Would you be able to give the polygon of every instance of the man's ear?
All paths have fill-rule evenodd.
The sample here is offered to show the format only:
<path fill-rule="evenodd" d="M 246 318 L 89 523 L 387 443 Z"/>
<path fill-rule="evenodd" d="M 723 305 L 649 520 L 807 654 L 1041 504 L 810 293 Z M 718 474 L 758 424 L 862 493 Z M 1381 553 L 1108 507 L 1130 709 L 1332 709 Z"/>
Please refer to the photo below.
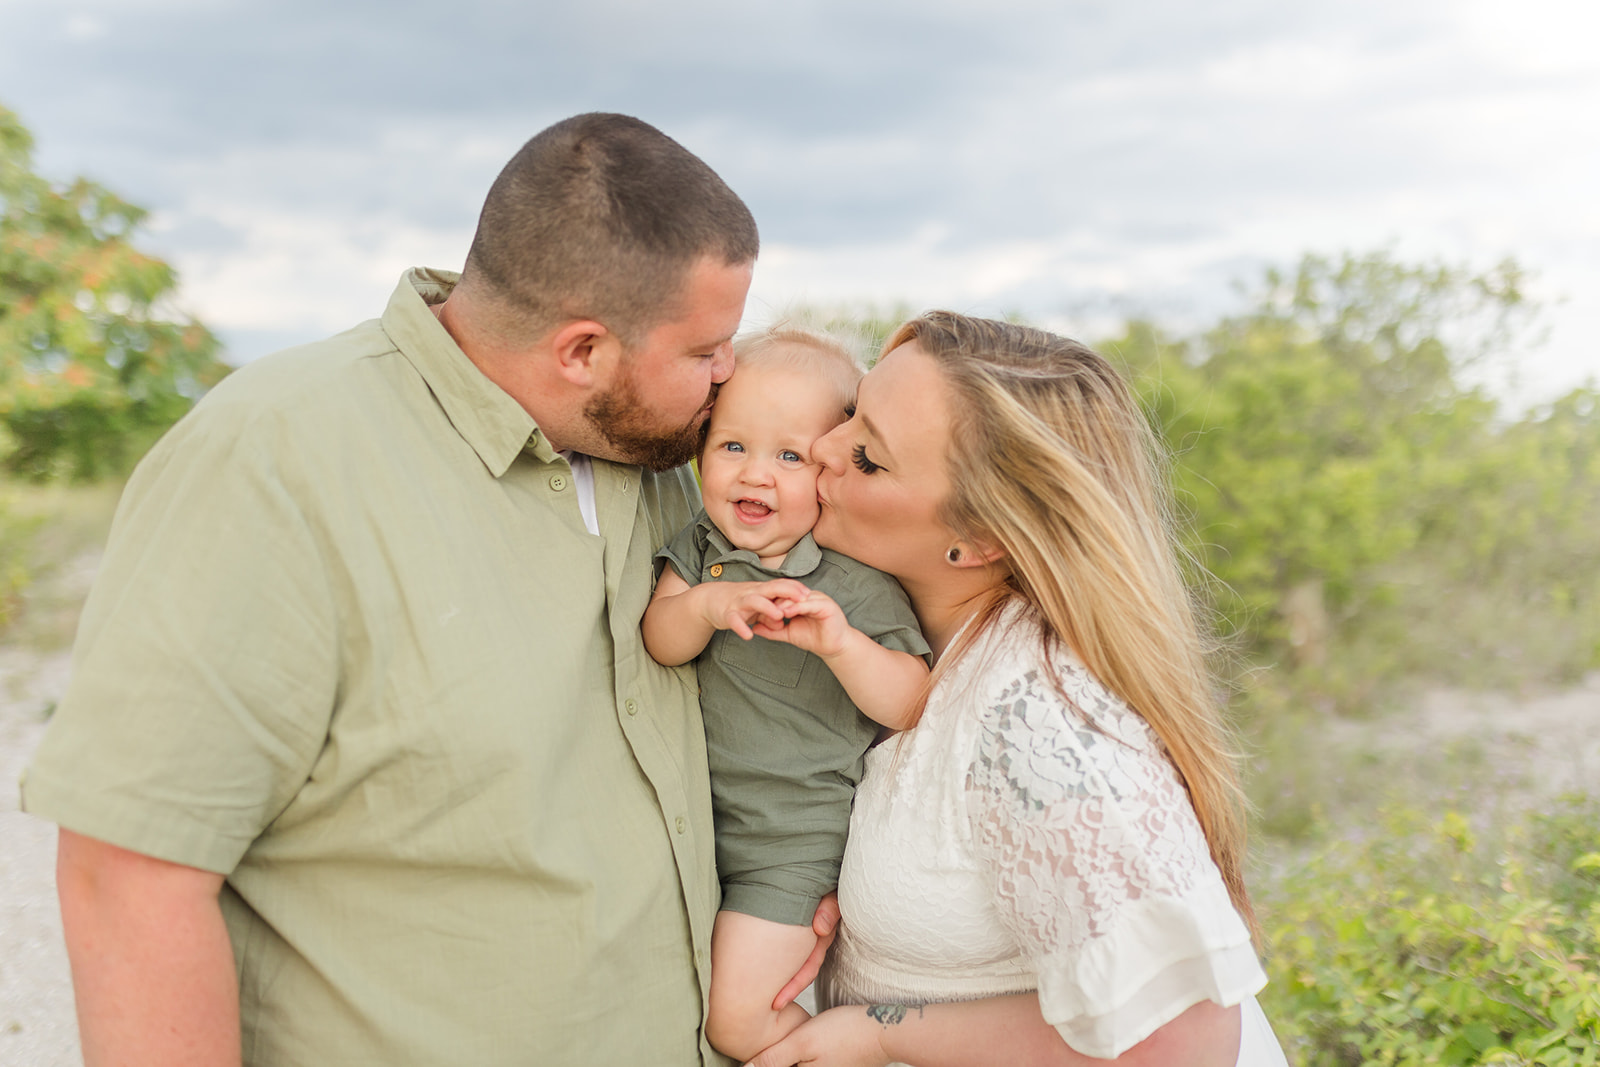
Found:
<path fill-rule="evenodd" d="M 551 346 L 556 358 L 558 371 L 571 384 L 585 388 L 592 388 L 603 384 L 622 355 L 621 343 L 605 325 L 593 320 L 571 320 L 559 327 L 551 338 Z"/>

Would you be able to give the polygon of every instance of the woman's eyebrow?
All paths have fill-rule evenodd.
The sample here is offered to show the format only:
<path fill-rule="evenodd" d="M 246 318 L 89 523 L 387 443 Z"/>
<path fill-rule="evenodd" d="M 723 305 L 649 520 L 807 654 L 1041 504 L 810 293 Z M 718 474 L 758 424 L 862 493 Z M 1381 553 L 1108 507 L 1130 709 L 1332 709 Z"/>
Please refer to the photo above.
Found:
<path fill-rule="evenodd" d="M 894 457 L 891 451 L 884 442 L 884 438 L 870 418 L 864 415 L 860 415 L 861 420 L 869 436 L 873 438 L 879 450 L 880 458 L 886 461 L 885 465 L 893 464 Z"/>

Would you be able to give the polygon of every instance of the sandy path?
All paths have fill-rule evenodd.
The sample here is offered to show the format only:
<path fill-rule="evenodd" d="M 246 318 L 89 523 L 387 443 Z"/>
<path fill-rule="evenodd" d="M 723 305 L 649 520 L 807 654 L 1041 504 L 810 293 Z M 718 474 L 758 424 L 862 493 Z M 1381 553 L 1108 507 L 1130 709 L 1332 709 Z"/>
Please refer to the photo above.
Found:
<path fill-rule="evenodd" d="M 25 649 L 0 648 L 0 1065 L 7 1067 L 79 1067 L 81 1062 L 67 960 L 64 951 L 54 885 L 55 826 L 19 811 L 18 779 L 42 736 L 49 708 L 60 698 L 68 672 L 68 653 L 60 652 L 42 657 Z"/>

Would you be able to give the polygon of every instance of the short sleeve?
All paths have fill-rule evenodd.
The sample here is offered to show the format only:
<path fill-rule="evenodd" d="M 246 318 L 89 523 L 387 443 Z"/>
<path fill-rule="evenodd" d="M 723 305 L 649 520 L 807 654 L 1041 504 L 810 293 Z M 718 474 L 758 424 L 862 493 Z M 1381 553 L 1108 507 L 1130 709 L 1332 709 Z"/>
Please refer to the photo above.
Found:
<path fill-rule="evenodd" d="M 844 573 L 829 593 L 840 605 L 851 625 L 884 647 L 930 660 L 931 653 L 906 594 L 893 577 L 856 562 L 854 567 Z"/>
<path fill-rule="evenodd" d="M 966 802 L 975 853 L 993 879 L 997 912 L 1037 974 L 1042 1013 L 1073 1049 L 1088 1056 L 1114 1058 L 1202 999 L 1230 1006 L 1260 989 L 1265 980 L 1245 926 L 1233 907 L 1182 784 L 1146 723 L 1095 682 L 1080 665 L 1071 664 L 1062 675 L 1070 702 L 1064 701 L 1041 671 L 1025 671 L 989 690 L 966 779 Z"/>
<path fill-rule="evenodd" d="M 698 516 L 683 527 L 672 539 L 656 552 L 655 559 L 657 565 L 656 574 L 658 578 L 664 566 L 669 566 L 690 586 L 702 583 L 701 568 L 705 553 L 704 542 L 699 535 L 700 521 Z"/>
<path fill-rule="evenodd" d="M 76 832 L 165 860 L 222 873 L 230 872 L 253 840 L 292 801 L 325 743 L 338 687 L 338 626 L 327 566 L 317 546 L 316 520 L 297 493 L 296 458 L 280 441 L 284 433 L 265 420 L 235 424 L 236 409 L 201 406 L 153 449 L 127 486 L 79 631 L 71 681 L 23 783 L 25 808 Z"/>

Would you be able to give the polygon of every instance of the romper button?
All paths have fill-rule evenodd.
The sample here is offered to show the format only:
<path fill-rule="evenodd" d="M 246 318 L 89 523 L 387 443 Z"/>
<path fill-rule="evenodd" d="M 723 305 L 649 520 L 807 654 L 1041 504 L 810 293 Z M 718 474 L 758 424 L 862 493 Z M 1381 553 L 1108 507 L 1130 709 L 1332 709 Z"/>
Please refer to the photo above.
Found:
<path fill-rule="evenodd" d="M 720 564 L 714 564 L 710 567 L 708 572 L 712 578 L 720 577 L 723 571 L 723 565 L 719 563 Z"/>
<path fill-rule="evenodd" d="M 550 488 L 558 492 L 564 490 L 567 484 L 566 478 L 563 475 L 557 474 L 551 477 L 549 481 Z"/>
<path fill-rule="evenodd" d="M 638 710 L 638 705 L 636 700 L 632 699 L 625 700 L 625 709 L 628 715 L 632 716 L 637 714 Z"/>
<path fill-rule="evenodd" d="M 675 823 L 676 830 L 680 835 L 686 832 L 686 821 L 684 817 L 680 816 L 676 818 Z"/>

